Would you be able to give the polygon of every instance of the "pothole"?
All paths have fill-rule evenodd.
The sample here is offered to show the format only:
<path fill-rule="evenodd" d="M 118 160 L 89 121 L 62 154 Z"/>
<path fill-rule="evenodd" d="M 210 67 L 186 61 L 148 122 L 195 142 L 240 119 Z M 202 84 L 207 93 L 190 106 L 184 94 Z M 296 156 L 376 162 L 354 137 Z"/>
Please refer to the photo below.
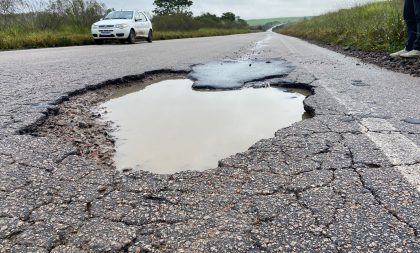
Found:
<path fill-rule="evenodd" d="M 80 151 L 80 155 L 106 166 L 115 167 L 120 170 L 130 169 L 145 170 L 160 174 L 168 174 L 188 170 L 204 170 L 217 167 L 219 160 L 246 150 L 256 142 L 262 139 L 273 137 L 276 131 L 308 117 L 304 110 L 303 101 L 310 93 L 304 90 L 274 87 L 275 84 L 280 83 L 279 78 L 286 76 L 291 68 L 285 64 L 284 73 L 277 71 L 278 74 L 264 74 L 268 79 L 252 74 L 246 78 L 238 79 L 226 86 L 210 87 L 208 80 L 204 82 L 193 72 L 194 81 L 183 75 L 170 74 L 149 76 L 144 80 L 127 84 L 107 87 L 72 97 L 60 105 L 59 113 L 48 118 L 46 122 L 33 133 L 40 136 L 51 136 L 76 145 Z M 198 88 L 205 90 L 192 89 L 194 82 L 200 82 L 206 85 Z M 253 63 L 249 63 L 247 67 L 252 68 Z M 273 62 L 260 62 L 269 65 Z"/>
<path fill-rule="evenodd" d="M 191 88 L 193 81 L 186 79 L 162 81 L 146 87 L 144 90 L 132 93 L 129 88 L 125 94 L 121 90 L 116 97 L 101 105 L 101 112 L 107 111 L 104 120 L 114 122 L 119 128 L 113 132 L 116 142 L 115 164 L 118 169 L 133 168 L 165 174 L 188 170 L 202 170 L 217 167 L 218 161 L 223 158 L 244 151 L 257 141 L 266 138 L 273 137 L 276 130 L 301 120 L 304 114 L 303 103 L 305 96 L 300 90 L 287 90 L 279 88 L 249 89 L 226 91 L 195 91 Z"/>

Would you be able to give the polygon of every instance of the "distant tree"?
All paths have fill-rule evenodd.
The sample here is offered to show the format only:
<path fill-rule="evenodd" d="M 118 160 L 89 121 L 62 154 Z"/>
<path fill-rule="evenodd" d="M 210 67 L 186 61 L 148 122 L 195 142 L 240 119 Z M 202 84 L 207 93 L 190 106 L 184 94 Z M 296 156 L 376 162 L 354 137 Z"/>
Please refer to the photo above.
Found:
<path fill-rule="evenodd" d="M 210 12 L 205 12 L 203 13 L 199 16 L 198 17 L 200 18 L 213 20 L 218 21 L 219 19 L 219 17 L 217 15 L 209 13 Z"/>
<path fill-rule="evenodd" d="M 197 22 L 201 27 L 212 28 L 218 28 L 223 26 L 223 25 L 220 18 L 216 15 L 206 12 L 207 13 L 203 13 L 199 16 L 195 17 L 195 19 Z"/>
<path fill-rule="evenodd" d="M 196 30 L 200 28 L 199 23 L 195 20 L 193 16 L 188 14 L 182 13 L 176 13 L 174 14 L 162 15 L 158 15 L 154 16 L 152 20 L 154 29 L 157 31 L 187 31 Z"/>
<path fill-rule="evenodd" d="M 248 24 L 244 19 L 241 19 L 238 15 L 237 20 L 237 22 L 239 26 L 245 27 L 249 25 Z"/>
<path fill-rule="evenodd" d="M 24 4 L 23 0 L 0 0 L 0 14 L 11 14 L 15 13 L 16 9 L 23 5 L 25 5 Z"/>
<path fill-rule="evenodd" d="M 154 0 L 154 5 L 156 6 L 154 11 L 155 15 L 160 15 L 181 14 L 179 13 L 191 15 L 193 14 L 189 11 L 189 8 L 193 5 L 193 1 L 189 0 Z"/>
<path fill-rule="evenodd" d="M 57 29 L 65 24 L 70 24 L 74 27 L 82 29 L 89 26 L 96 21 L 105 15 L 107 10 L 105 5 L 101 3 L 97 0 L 49 0 L 49 4 L 45 10 L 41 12 L 36 12 L 37 18 L 36 26 L 41 29 Z"/>
<path fill-rule="evenodd" d="M 0 13 L 3 14 L 8 14 L 13 13 L 14 9 L 14 0 L 0 0 Z"/>
<path fill-rule="evenodd" d="M 234 13 L 230 12 L 225 12 L 227 13 L 223 13 L 221 17 L 221 18 L 223 21 L 227 21 L 234 22 L 236 19 L 236 15 Z"/>

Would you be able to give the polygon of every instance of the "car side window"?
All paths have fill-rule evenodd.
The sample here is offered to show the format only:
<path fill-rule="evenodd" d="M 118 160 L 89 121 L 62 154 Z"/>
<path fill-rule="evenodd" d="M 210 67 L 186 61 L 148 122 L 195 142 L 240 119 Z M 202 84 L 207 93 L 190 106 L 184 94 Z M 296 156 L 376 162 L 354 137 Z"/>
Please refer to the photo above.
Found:
<path fill-rule="evenodd" d="M 138 12 L 136 12 L 136 16 L 135 17 L 136 21 L 141 21 L 139 22 L 144 21 L 144 19 L 142 14 Z"/>
<path fill-rule="evenodd" d="M 147 21 L 147 19 L 145 15 L 141 13 L 140 14 L 142 17 L 142 21 Z"/>

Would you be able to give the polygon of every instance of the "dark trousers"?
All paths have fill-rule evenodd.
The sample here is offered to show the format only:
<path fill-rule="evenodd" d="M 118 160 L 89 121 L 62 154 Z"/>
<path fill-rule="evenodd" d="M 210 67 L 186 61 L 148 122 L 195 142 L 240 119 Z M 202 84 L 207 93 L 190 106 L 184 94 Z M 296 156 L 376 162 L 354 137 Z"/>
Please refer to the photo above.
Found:
<path fill-rule="evenodd" d="M 406 23 L 408 30 L 408 37 L 406 45 L 406 49 L 407 51 L 416 50 L 420 50 L 420 0 L 405 0 L 404 9 L 404 19 Z"/>

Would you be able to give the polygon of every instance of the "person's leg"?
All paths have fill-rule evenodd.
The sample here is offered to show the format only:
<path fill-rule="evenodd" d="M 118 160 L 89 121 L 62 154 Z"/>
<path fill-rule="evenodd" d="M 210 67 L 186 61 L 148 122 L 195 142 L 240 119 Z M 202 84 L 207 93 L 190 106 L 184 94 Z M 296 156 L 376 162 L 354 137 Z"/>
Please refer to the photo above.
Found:
<path fill-rule="evenodd" d="M 414 45 L 417 38 L 417 28 L 418 28 L 416 20 L 415 8 L 414 6 L 416 1 L 416 6 L 420 5 L 418 3 L 420 0 L 405 0 L 404 5 L 404 18 L 407 28 L 407 32 L 408 34 L 406 44 L 404 49 L 394 53 L 390 54 L 390 56 L 394 58 L 399 57 L 414 57 L 410 54 L 414 52 L 413 51 Z M 415 54 L 418 51 L 414 51 Z M 419 43 L 420 45 L 420 40 Z"/>
<path fill-rule="evenodd" d="M 414 9 L 416 24 L 416 32 L 415 36 L 416 38 L 414 42 L 413 47 L 414 50 L 419 50 L 420 52 L 420 0 L 413 0 L 414 4 Z"/>
<path fill-rule="evenodd" d="M 404 10 L 404 18 L 407 24 L 408 32 L 408 37 L 406 46 L 406 50 L 410 52 L 400 54 L 399 56 L 405 58 L 420 58 L 420 0 L 406 0 Z"/>
<path fill-rule="evenodd" d="M 419 2 L 420 0 L 405 0 L 404 7 L 404 19 L 406 23 L 408 32 L 408 36 L 406 44 L 406 50 L 409 51 L 413 50 L 414 44 L 417 38 L 417 25 L 415 9 L 415 5 L 418 6 L 420 5 Z"/>

